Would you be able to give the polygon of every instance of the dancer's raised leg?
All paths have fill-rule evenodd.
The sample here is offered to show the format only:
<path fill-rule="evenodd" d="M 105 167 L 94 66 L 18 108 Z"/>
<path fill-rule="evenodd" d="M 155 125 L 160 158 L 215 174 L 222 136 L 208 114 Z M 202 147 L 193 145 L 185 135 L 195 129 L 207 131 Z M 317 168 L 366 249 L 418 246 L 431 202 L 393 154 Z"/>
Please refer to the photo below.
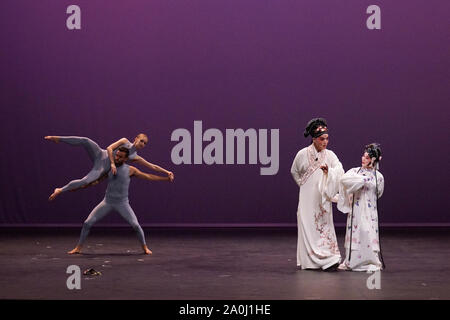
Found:
<path fill-rule="evenodd" d="M 103 173 L 109 170 L 109 161 L 106 159 L 107 157 L 106 151 L 100 148 L 97 143 L 90 139 L 85 137 L 69 136 L 46 136 L 45 139 L 56 142 L 63 142 L 68 144 L 77 146 L 79 145 L 83 147 L 87 152 L 90 158 L 94 163 L 94 168 L 84 177 L 80 179 L 70 181 L 68 184 L 60 188 L 55 188 L 53 193 L 49 196 L 49 201 L 53 200 L 59 195 L 63 192 L 72 190 L 77 189 L 90 183 L 94 181 L 100 177 Z"/>
<path fill-rule="evenodd" d="M 92 161 L 95 161 L 102 152 L 103 151 L 96 142 L 86 137 L 70 136 L 46 136 L 44 139 L 53 141 L 57 143 L 59 142 L 63 142 L 71 145 L 78 146 L 82 146 L 87 152 L 89 156 Z"/>
<path fill-rule="evenodd" d="M 44 139 L 52 141 L 56 143 L 60 142 L 59 141 L 59 137 L 57 136 L 45 136 Z"/>

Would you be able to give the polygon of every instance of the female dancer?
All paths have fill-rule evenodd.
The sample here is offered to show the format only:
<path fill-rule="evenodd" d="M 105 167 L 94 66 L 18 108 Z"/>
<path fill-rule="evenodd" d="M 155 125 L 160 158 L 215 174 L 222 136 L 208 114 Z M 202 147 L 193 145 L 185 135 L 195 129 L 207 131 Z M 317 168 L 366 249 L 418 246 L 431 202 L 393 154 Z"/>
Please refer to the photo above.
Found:
<path fill-rule="evenodd" d="M 378 170 L 378 164 L 381 159 L 381 150 L 378 144 L 373 143 L 366 146 L 362 158 L 362 166 L 359 168 L 352 168 L 343 175 L 340 180 L 340 188 L 338 202 L 338 209 L 344 213 L 348 213 L 345 241 L 346 257 L 344 261 L 338 268 L 342 270 L 365 271 L 377 271 L 384 268 L 379 241 L 378 210 L 377 199 L 382 196 L 384 189 L 384 177 Z"/>
<path fill-rule="evenodd" d="M 71 181 L 63 187 L 59 188 L 55 188 L 53 193 L 49 196 L 49 201 L 54 200 L 57 196 L 63 192 L 69 191 L 81 188 L 93 182 L 110 170 L 115 175 L 117 171 L 114 161 L 114 154 L 119 147 L 123 146 L 129 149 L 129 157 L 130 161 L 136 162 L 158 172 L 165 173 L 173 180 L 173 173 L 154 164 L 150 163 L 143 158 L 137 155 L 137 151 L 145 147 L 148 142 L 148 138 L 146 134 L 140 133 L 135 138 L 132 144 L 127 138 L 123 138 L 109 145 L 106 150 L 100 148 L 98 144 L 90 139 L 85 137 L 69 136 L 46 136 L 44 139 L 54 141 L 55 143 L 62 142 L 72 145 L 81 146 L 87 151 L 89 157 L 94 165 L 90 172 L 84 177 L 80 179 Z"/>

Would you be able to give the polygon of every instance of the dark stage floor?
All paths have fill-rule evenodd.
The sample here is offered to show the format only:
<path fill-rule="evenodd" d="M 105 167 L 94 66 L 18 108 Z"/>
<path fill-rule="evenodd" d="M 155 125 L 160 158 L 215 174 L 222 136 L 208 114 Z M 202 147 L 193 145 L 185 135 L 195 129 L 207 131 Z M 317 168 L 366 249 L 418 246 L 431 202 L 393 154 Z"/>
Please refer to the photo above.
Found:
<path fill-rule="evenodd" d="M 134 232 L 130 229 L 101 229 L 93 227 L 83 254 L 70 256 L 65 253 L 77 243 L 80 229 L 39 230 L 21 229 L 2 229 L 0 237 L 0 299 L 217 299 L 221 300 L 236 299 L 250 300 L 259 299 L 291 300 L 296 299 L 450 299 L 450 230 L 441 228 L 424 230 L 411 229 L 383 230 L 382 243 L 387 270 L 381 272 L 380 289 L 369 290 L 366 283 L 371 274 L 341 271 L 331 273 L 316 271 L 297 270 L 295 257 L 296 251 L 296 229 L 204 229 L 190 230 L 168 229 L 146 229 L 146 237 L 153 254 L 149 256 L 142 255 Z M 69 290 L 66 286 L 67 277 L 66 270 L 69 265 L 77 265 L 83 270 L 93 268 L 102 272 L 101 276 L 81 276 L 81 290 Z M 342 254 L 343 229 L 337 231 Z"/>

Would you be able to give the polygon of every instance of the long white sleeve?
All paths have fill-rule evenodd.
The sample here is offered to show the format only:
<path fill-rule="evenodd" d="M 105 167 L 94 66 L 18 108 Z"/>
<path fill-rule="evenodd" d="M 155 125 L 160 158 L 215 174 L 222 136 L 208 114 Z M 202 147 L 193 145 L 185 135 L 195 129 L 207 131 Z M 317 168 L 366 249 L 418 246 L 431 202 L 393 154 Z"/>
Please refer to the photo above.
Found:
<path fill-rule="evenodd" d="M 364 176 L 357 174 L 357 169 L 353 168 L 348 171 L 341 177 L 339 185 L 339 194 L 337 206 L 338 210 L 344 213 L 348 213 L 351 211 L 352 201 L 352 195 L 364 186 Z"/>
<path fill-rule="evenodd" d="M 364 176 L 357 174 L 355 170 L 351 169 L 353 170 L 350 170 L 341 177 L 341 183 L 346 190 L 346 192 L 350 194 L 354 193 L 360 189 L 364 186 Z"/>
<path fill-rule="evenodd" d="M 303 168 L 302 163 L 304 160 L 305 154 L 305 152 L 299 151 L 294 159 L 294 160 L 291 167 L 291 174 L 294 180 L 300 188 L 301 184 L 300 179 L 301 179 L 301 175 L 303 172 Z"/>
<path fill-rule="evenodd" d="M 378 171 L 377 170 L 376 176 L 377 174 L 378 191 L 378 198 L 379 198 L 383 195 L 384 189 L 384 178 L 382 174 Z"/>
<path fill-rule="evenodd" d="M 319 190 L 322 195 L 322 203 L 325 203 L 327 201 L 332 201 L 335 196 L 339 191 L 339 184 L 341 176 L 344 174 L 343 166 L 337 157 L 332 151 L 328 151 L 330 155 L 330 164 L 328 168 L 328 173 L 323 175 L 322 179 L 319 184 Z"/>

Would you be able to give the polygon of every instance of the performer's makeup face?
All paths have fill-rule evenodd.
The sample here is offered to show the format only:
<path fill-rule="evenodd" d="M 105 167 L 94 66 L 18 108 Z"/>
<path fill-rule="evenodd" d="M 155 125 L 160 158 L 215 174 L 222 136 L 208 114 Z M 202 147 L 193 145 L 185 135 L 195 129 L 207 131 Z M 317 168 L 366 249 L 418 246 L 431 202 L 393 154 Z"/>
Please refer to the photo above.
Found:
<path fill-rule="evenodd" d="M 328 134 L 324 134 L 316 138 L 313 138 L 313 142 L 315 146 L 315 147 L 319 152 L 327 148 L 327 147 L 329 140 L 329 136 Z"/>
<path fill-rule="evenodd" d="M 361 158 L 362 162 L 362 166 L 365 167 L 369 167 L 371 163 L 371 159 L 368 153 L 366 151 Z"/>
<path fill-rule="evenodd" d="M 114 161 L 116 166 L 119 166 L 126 162 L 127 158 L 126 153 L 119 150 L 118 150 L 115 155 Z"/>
<path fill-rule="evenodd" d="M 148 139 L 144 136 L 137 136 L 135 139 L 135 143 L 136 149 L 140 149 L 144 148 L 147 144 L 148 143 Z"/>

